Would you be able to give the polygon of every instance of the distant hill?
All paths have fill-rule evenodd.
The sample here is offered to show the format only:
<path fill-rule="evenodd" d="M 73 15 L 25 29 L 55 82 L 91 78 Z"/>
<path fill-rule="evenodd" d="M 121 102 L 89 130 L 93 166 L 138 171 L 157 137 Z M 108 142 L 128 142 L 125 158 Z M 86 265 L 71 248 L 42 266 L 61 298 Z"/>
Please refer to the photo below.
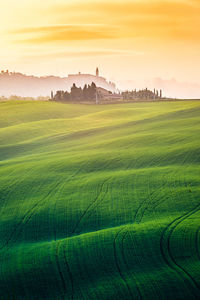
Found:
<path fill-rule="evenodd" d="M 97 75 L 99 74 L 94 75 L 88 74 L 72 74 L 67 77 L 49 76 L 42 77 L 30 76 L 20 73 L 5 71 L 0 72 L 0 96 L 5 96 L 7 97 L 12 95 L 16 95 L 26 97 L 50 96 L 51 91 L 64 90 L 69 90 L 74 82 L 78 86 L 82 87 L 86 84 L 90 84 L 93 82 L 100 87 L 108 90 L 114 92 L 116 91 L 116 87 L 114 83 L 108 81 L 104 78 Z"/>

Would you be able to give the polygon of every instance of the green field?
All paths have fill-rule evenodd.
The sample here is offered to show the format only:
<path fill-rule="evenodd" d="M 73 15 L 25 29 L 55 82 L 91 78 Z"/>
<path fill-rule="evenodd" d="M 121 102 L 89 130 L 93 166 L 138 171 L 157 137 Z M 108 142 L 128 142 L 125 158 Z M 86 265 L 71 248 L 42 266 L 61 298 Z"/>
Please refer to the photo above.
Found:
<path fill-rule="evenodd" d="M 9 101 L 0 103 L 0 299 L 28 299 L 68 299 L 97 299 L 101 300 L 124 299 L 200 299 L 200 111 L 200 101 L 153 103 L 136 103 L 113 105 L 77 105 L 48 102 Z"/>

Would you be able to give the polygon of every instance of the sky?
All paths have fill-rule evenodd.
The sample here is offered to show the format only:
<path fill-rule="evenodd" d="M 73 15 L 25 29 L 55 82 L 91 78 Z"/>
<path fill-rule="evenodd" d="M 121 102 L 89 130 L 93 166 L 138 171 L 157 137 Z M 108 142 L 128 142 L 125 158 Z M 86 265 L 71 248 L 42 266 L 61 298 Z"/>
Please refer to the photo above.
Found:
<path fill-rule="evenodd" d="M 1 70 L 19 71 L 26 74 L 41 75 L 58 75 L 64 77 L 71 73 L 76 73 L 80 71 L 84 73 L 94 73 L 98 65 L 101 75 L 116 82 L 119 89 L 150 87 L 161 84 L 167 96 L 179 96 L 182 90 L 182 97 L 189 91 L 193 97 L 200 97 L 200 0 L 177 0 L 173 1 L 167 0 L 160 1 L 156 0 L 106 0 L 50 0 L 46 1 L 36 0 L 0 0 L 1 9 L 0 28 L 1 39 L 0 44 Z"/>

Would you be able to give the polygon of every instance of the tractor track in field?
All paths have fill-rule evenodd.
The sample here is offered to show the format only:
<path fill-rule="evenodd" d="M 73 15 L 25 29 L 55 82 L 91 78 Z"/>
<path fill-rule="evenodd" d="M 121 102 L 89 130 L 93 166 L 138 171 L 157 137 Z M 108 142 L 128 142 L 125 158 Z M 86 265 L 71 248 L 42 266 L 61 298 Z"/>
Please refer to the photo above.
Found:
<path fill-rule="evenodd" d="M 93 201 L 88 205 L 86 209 L 82 214 L 76 223 L 71 233 L 72 236 L 76 231 L 79 225 L 83 219 L 90 209 L 90 208 L 93 208 L 93 206 L 97 203 L 99 199 L 102 192 L 103 192 L 103 188 L 105 184 L 108 180 L 108 179 L 103 181 L 100 187 L 100 189 L 97 195 Z M 108 190 L 108 185 L 105 192 L 105 193 L 101 201 L 101 202 L 103 201 L 106 194 Z M 92 214 L 93 209 L 91 211 Z"/>
<path fill-rule="evenodd" d="M 128 265 L 125 254 L 124 249 L 124 241 L 126 236 L 129 232 L 129 230 L 125 230 L 127 231 L 123 234 L 121 241 L 121 248 L 122 258 L 124 263 L 126 267 L 126 269 L 128 269 Z M 137 284 L 136 285 L 136 289 L 138 293 L 140 299 L 142 299 L 142 295 L 140 290 Z"/>
<path fill-rule="evenodd" d="M 68 263 L 65 252 L 66 252 L 66 246 L 64 243 L 63 248 L 63 255 L 65 263 L 66 268 L 68 272 L 70 278 L 72 291 L 71 292 L 71 299 L 73 300 L 74 298 L 74 285 L 73 276 Z M 74 228 L 72 234 L 75 233 L 75 232 L 82 220 L 89 210 L 94 204 L 98 200 L 101 193 L 106 180 L 102 183 L 100 190 L 100 191 L 95 199 L 87 208 L 81 216 Z M 58 252 L 59 250 L 60 242 L 58 242 L 58 244 L 56 247 L 56 262 L 60 276 L 62 282 L 63 288 L 66 293 L 67 289 L 65 281 L 60 263 Z M 79 169 L 79 170 L 72 175 L 68 181 L 75 177 L 74 176 L 78 174 L 82 168 Z M 56 242 L 56 231 L 54 227 L 54 238 Z M 56 202 L 54 206 L 54 212 L 56 209 Z M 107 191 L 107 189 L 105 193 L 106 195 Z M 66 183 L 65 181 L 64 185 Z M 103 196 L 103 198 L 102 201 L 104 198 Z"/>
<path fill-rule="evenodd" d="M 54 204 L 53 210 L 53 214 L 54 216 L 56 211 L 58 199 L 60 195 L 62 192 L 63 187 L 67 184 L 66 183 L 70 182 L 76 175 L 78 175 L 81 169 L 82 168 L 80 168 L 69 177 L 68 177 L 66 181 L 64 181 L 58 192 L 58 196 L 55 201 Z M 56 228 L 55 225 L 53 229 L 54 233 L 54 238 L 55 242 L 57 239 Z"/>
<path fill-rule="evenodd" d="M 162 197 L 159 201 L 153 200 L 153 196 L 159 193 L 157 190 L 150 192 L 149 184 L 149 180 L 148 182 L 148 192 L 149 192 L 146 199 L 143 200 L 143 201 L 138 208 L 134 216 L 134 220 L 133 222 L 138 224 L 141 223 L 142 220 L 146 211 L 147 211 L 149 207 L 154 208 L 161 204 L 165 201 L 165 197 Z M 164 185 L 165 186 L 168 184 L 166 183 Z M 161 186 L 163 187 L 163 185 Z M 139 219 L 138 217 L 139 215 Z"/>
<path fill-rule="evenodd" d="M 60 246 L 60 245 L 62 241 L 58 241 L 56 247 L 56 262 L 59 273 L 61 280 L 64 292 L 66 293 L 67 292 L 67 288 L 66 284 L 62 270 L 59 258 L 59 254 L 58 254 Z M 63 256 L 66 268 L 67 271 L 70 279 L 71 285 L 71 299 L 73 300 L 74 298 L 74 285 L 73 276 L 68 263 L 65 252 L 65 243 L 63 246 Z M 81 170 L 84 165 L 88 165 L 86 164 L 88 163 L 81 165 L 81 167 L 76 171 L 69 177 L 68 177 L 67 181 L 64 182 L 59 192 L 61 192 L 62 188 L 64 187 L 66 183 L 71 181 L 76 175 L 80 173 Z M 55 215 L 57 205 L 58 197 L 56 201 L 55 200 L 53 211 Z M 54 238 L 55 242 L 57 241 L 56 230 L 55 225 L 54 227 Z"/>
<path fill-rule="evenodd" d="M 150 201 L 153 200 L 153 195 L 158 193 L 156 190 L 151 193 L 150 194 L 150 190 L 149 179 L 148 181 L 148 194 L 147 196 L 141 203 L 138 207 L 134 215 L 132 224 L 138 223 L 137 224 L 141 223 L 145 213 L 151 205 L 152 203 L 154 208 L 161 204 L 165 201 L 165 199 L 164 195 L 160 201 Z M 115 261 L 120 276 L 126 285 L 127 286 L 128 284 L 126 280 L 124 280 L 124 277 L 120 268 L 120 266 L 117 258 L 116 243 L 116 236 L 118 236 L 119 235 L 121 231 L 125 230 L 125 228 L 123 228 L 117 233 L 114 239 L 114 243 L 113 245 L 114 249 L 114 253 Z M 126 231 L 122 237 L 121 244 L 122 251 L 121 252 L 123 261 L 126 267 L 127 267 L 127 265 L 124 250 L 124 241 L 125 237 L 128 233 L 129 230 L 126 230 Z M 142 295 L 140 290 L 136 283 L 136 288 L 140 297 L 140 299 L 142 299 Z M 130 294 L 130 287 L 126 287 L 129 291 Z M 164 186 L 165 186 L 168 184 L 166 180 Z M 153 163 L 150 164 L 153 165 Z M 160 186 L 163 187 L 163 185 Z M 119 271 L 120 269 L 120 273 Z"/>
<path fill-rule="evenodd" d="M 200 204 L 196 206 L 190 211 L 175 219 L 166 226 L 163 231 L 161 235 L 160 242 L 160 248 L 162 256 L 165 262 L 168 266 L 168 267 L 172 269 L 181 276 L 184 281 L 189 288 L 189 290 L 192 286 L 192 292 L 194 288 L 200 290 L 200 286 L 199 285 L 187 270 L 185 270 L 182 266 L 177 263 L 173 256 L 171 252 L 170 245 L 170 239 L 177 226 L 189 217 L 193 215 L 195 213 L 200 210 Z M 198 300 L 199 295 L 199 291 L 197 297 Z M 192 293 L 194 292 L 191 293 L 196 297 L 197 296 Z M 166 251 L 167 249 L 167 253 L 166 255 Z M 165 241 L 166 238 L 166 243 Z"/>
<path fill-rule="evenodd" d="M 132 300 L 133 299 L 134 299 L 131 289 L 129 286 L 129 285 L 126 279 L 121 270 L 121 269 L 117 256 L 117 248 L 116 243 L 117 239 L 120 234 L 124 229 L 123 227 L 122 229 L 117 232 L 114 238 L 113 242 L 114 256 L 115 262 L 117 269 L 118 272 L 127 289 L 129 294 Z"/>
<path fill-rule="evenodd" d="M 148 197 L 145 198 L 138 207 L 134 215 L 133 222 L 134 225 L 137 221 L 137 224 L 141 223 L 142 220 L 146 210 L 148 209 L 150 205 L 155 203 L 155 207 L 159 205 L 164 201 L 163 198 L 165 197 L 162 197 L 161 202 L 160 200 L 158 204 L 158 201 L 151 201 L 153 199 L 152 196 L 158 192 L 156 191 L 151 192 L 153 193 L 148 192 Z M 126 257 L 124 251 L 124 240 L 129 231 L 124 228 L 117 232 L 117 234 L 114 239 L 114 243 L 113 245 L 114 249 L 114 253 L 115 261 L 118 271 L 128 290 L 130 295 L 132 295 L 132 293 L 129 286 L 127 281 L 124 277 L 122 272 L 117 258 L 116 243 L 116 237 L 124 230 L 126 230 L 122 237 L 121 242 L 121 251 L 123 262 L 126 267 L 127 270 L 128 268 L 128 266 L 126 261 Z M 137 284 L 136 283 L 136 288 L 139 296 L 141 300 L 143 298 L 140 290 Z M 148 183 L 148 191 L 150 191 L 149 184 L 149 180 Z M 167 180 L 165 184 L 166 186 L 167 184 Z M 149 199 L 151 202 L 152 203 L 149 203 Z M 139 219 L 138 218 L 139 215 Z"/>
<path fill-rule="evenodd" d="M 74 286 L 73 275 L 70 268 L 69 264 L 66 258 L 65 249 L 65 243 L 63 247 L 63 252 L 64 252 L 63 254 L 66 268 L 68 272 L 70 278 L 71 286 L 71 300 L 75 299 L 74 298 Z"/>
<path fill-rule="evenodd" d="M 115 262 L 116 266 L 121 278 L 127 287 L 129 293 L 132 299 L 134 299 L 133 295 L 127 281 L 125 277 L 124 277 L 119 264 L 117 256 L 116 244 L 116 240 L 119 235 L 125 228 L 120 229 L 115 236 L 113 243 L 114 253 Z M 144 209 L 143 210 L 142 215 L 143 216 L 144 213 L 143 212 L 147 209 L 148 205 L 148 198 L 145 198 L 140 204 L 137 209 L 134 215 L 132 224 L 135 224 L 137 220 L 137 216 L 139 215 L 140 211 L 143 207 L 145 205 Z M 123 245 L 126 234 L 128 234 L 128 230 L 126 230 L 121 240 L 121 252 L 124 265 L 127 267 L 124 250 L 124 245 Z M 142 299 L 142 295 L 139 288 L 136 283 L 136 288 L 140 297 L 140 299 Z M 141 222 L 142 218 L 142 217 L 139 220 L 138 224 Z M 137 189 L 136 192 L 137 194 Z"/>
<path fill-rule="evenodd" d="M 161 196 L 163 197 L 160 200 L 156 201 L 156 200 L 148 202 L 150 201 L 146 200 L 146 201 L 144 200 L 143 202 L 138 208 L 135 215 L 135 221 L 137 218 L 137 216 L 143 205 L 144 204 L 146 203 L 147 204 L 144 208 L 142 212 L 138 223 L 141 223 L 142 220 L 146 210 L 148 210 L 148 207 L 153 206 L 152 207 L 154 210 L 158 205 L 162 204 L 165 200 L 165 196 Z M 154 195 L 158 193 L 157 191 L 153 191 L 151 194 L 150 190 L 150 186 L 148 181 L 149 198 L 151 200 L 153 200 L 153 195 Z M 167 181 L 163 181 L 165 182 L 163 186 L 162 184 L 162 187 L 167 185 L 168 184 Z M 152 206 L 151 204 L 152 204 L 154 205 Z M 191 276 L 190 273 L 189 276 Z M 185 157 L 185 159 L 184 162 L 186 159 Z M 200 258 L 200 255 L 199 256 Z"/>
<path fill-rule="evenodd" d="M 103 188 L 105 184 L 109 179 L 103 181 L 100 187 L 100 190 L 98 194 L 95 198 L 88 206 L 79 219 L 75 225 L 71 233 L 72 236 L 76 231 L 81 222 L 87 213 L 89 212 L 90 208 L 93 208 L 88 216 L 89 217 L 90 217 L 94 209 L 93 207 L 96 203 L 96 207 L 104 200 L 106 193 L 107 195 L 108 188 L 108 184 L 106 187 L 106 191 L 105 189 L 104 195 L 101 200 L 100 203 L 97 204 L 98 201 L 101 194 L 103 190 Z M 73 300 L 74 298 L 74 291 L 73 276 L 70 270 L 70 268 L 66 258 L 66 251 L 65 246 L 67 245 L 64 245 L 63 250 L 64 248 L 63 254 L 64 252 L 64 257 L 65 263 L 67 267 L 71 282 L 72 290 L 71 299 Z M 77 173 L 82 169 L 80 168 L 78 172 Z M 59 264 L 59 259 L 58 262 Z"/>
<path fill-rule="evenodd" d="M 97 207 L 104 199 L 108 191 L 108 184 L 106 187 L 106 191 L 105 189 L 104 194 L 100 202 L 98 201 L 102 192 L 103 192 L 103 188 L 105 184 L 109 179 L 108 179 L 104 181 L 103 182 L 100 187 L 100 190 L 98 194 L 95 198 L 88 206 L 79 219 L 76 224 L 71 234 L 74 234 L 82 220 L 89 211 L 88 217 L 90 217 L 94 209 L 93 206 Z M 113 245 L 114 249 L 114 253 L 115 261 L 117 267 L 118 273 L 119 271 L 120 276 L 127 287 L 127 288 L 132 299 L 134 299 L 130 288 L 126 279 L 121 271 L 120 266 L 117 259 L 117 255 L 116 240 L 121 231 L 125 230 L 124 229 L 124 228 L 117 233 L 114 239 Z M 90 210 L 91 208 L 91 212 Z"/>
<path fill-rule="evenodd" d="M 13 178 L 10 185 L 9 186 L 9 190 L 6 195 L 7 196 L 2 198 L 4 198 L 3 202 L 1 198 L 1 203 L 0 212 L 2 211 L 5 206 L 6 202 L 7 202 L 6 199 L 8 199 L 10 194 L 12 194 L 13 190 L 12 187 L 13 187 L 23 182 L 24 179 L 27 178 L 27 172 L 25 177 L 24 175 L 24 177 L 22 180 L 20 176 L 19 178 L 16 182 L 15 178 Z M 7 192 L 8 187 L 6 188 L 4 187 L 2 191 L 3 194 L 6 190 Z M 28 174 L 31 174 L 31 171 L 29 170 Z M 7 176 L 8 178 L 10 177 L 8 176 Z"/>
<path fill-rule="evenodd" d="M 60 263 L 59 258 L 59 250 L 61 242 L 60 240 L 58 243 L 57 241 L 56 247 L 56 251 L 55 255 L 56 263 L 58 270 L 62 285 L 65 295 L 67 291 L 66 283 L 62 272 Z M 64 299 L 64 294 L 62 298 Z"/>
<path fill-rule="evenodd" d="M 58 241 L 56 245 L 56 256 L 55 254 L 56 259 L 56 263 L 61 280 L 63 289 L 65 294 L 67 293 L 67 288 L 66 281 L 63 274 L 62 269 L 59 258 L 59 250 L 61 245 L 63 241 Z M 71 285 L 71 299 L 73 300 L 74 298 L 74 287 L 73 276 L 70 269 L 69 264 L 66 258 L 64 244 L 63 247 L 63 255 L 66 269 L 68 273 L 70 279 Z M 63 299 L 65 299 L 65 295 L 63 295 Z"/>
<path fill-rule="evenodd" d="M 13 237 L 16 232 L 17 232 L 18 228 L 19 228 L 18 236 L 23 231 L 23 227 L 29 222 L 34 215 L 34 213 L 37 207 L 43 203 L 60 184 L 60 180 L 54 187 L 54 188 L 49 191 L 45 197 L 44 197 L 36 203 L 29 209 L 28 209 L 26 213 L 17 224 L 14 229 L 11 233 L 9 238 L 8 239 L 4 244 L 4 245 L 0 247 L 0 250 L 2 250 L 5 246 L 9 244 Z M 70 176 L 69 180 L 67 180 L 67 182 L 71 180 L 71 178 L 72 178 L 79 172 L 81 168 L 80 169 Z M 19 182 L 21 182 L 24 180 L 20 181 L 19 179 Z M 64 186 L 65 182 L 66 184 L 66 180 L 63 185 Z"/>
<path fill-rule="evenodd" d="M 149 179 L 148 181 L 148 196 L 150 200 L 151 201 L 146 200 L 148 201 L 148 205 L 146 207 L 143 211 L 141 217 L 139 221 L 139 223 L 141 222 L 144 216 L 145 212 L 150 206 L 154 209 L 160 205 L 166 200 L 165 195 L 161 197 L 161 199 L 157 201 L 155 200 L 153 200 L 153 195 L 158 194 L 159 194 L 159 191 L 156 190 L 158 189 L 154 190 L 156 191 L 150 192 L 150 188 Z M 164 187 L 169 186 L 168 182 L 169 181 L 165 180 L 165 176 L 162 176 L 164 180 L 164 184 L 162 184 L 161 183 L 160 188 L 159 190 L 164 188 Z M 160 161 L 162 161 L 161 157 L 159 160 L 156 160 L 157 164 Z M 153 164 L 150 165 L 153 166 Z M 153 207 L 152 205 L 153 203 Z"/>
<path fill-rule="evenodd" d="M 142 205 L 139 209 L 138 214 L 141 208 L 142 212 L 141 210 L 141 213 L 138 220 L 137 220 L 137 224 L 140 224 L 141 223 L 146 211 L 150 208 L 148 207 L 154 208 L 162 203 L 165 200 L 162 200 L 164 197 L 159 201 L 159 204 L 158 201 L 152 202 L 154 201 L 150 202 L 148 200 L 152 200 L 153 199 L 152 196 L 158 192 L 155 191 L 153 192 L 148 195 L 149 197 L 149 199 L 144 202 L 145 205 L 146 202 L 146 205 L 142 211 L 142 206 L 144 206 Z M 137 216 L 135 217 L 137 218 Z"/>
<path fill-rule="evenodd" d="M 102 192 L 103 192 L 103 188 L 105 184 L 109 179 L 107 179 L 101 184 L 99 193 L 98 194 L 93 201 L 94 202 L 91 202 L 81 216 L 77 222 L 71 234 L 74 234 L 76 231 L 81 222 L 87 213 L 90 211 L 90 212 L 88 215 L 88 217 L 90 217 L 94 209 L 93 206 L 97 207 L 104 199 L 108 191 L 108 184 L 106 187 L 106 191 L 105 189 L 104 194 L 100 202 L 98 201 Z M 117 268 L 118 271 L 127 288 L 132 299 L 134 299 L 132 292 L 125 277 L 124 277 L 122 272 L 121 271 L 120 266 L 118 262 L 117 255 L 116 241 L 118 236 L 120 233 L 120 232 L 124 230 L 124 228 L 117 233 L 114 239 L 113 245 L 114 249 L 114 253 L 115 261 Z M 148 201 L 145 198 L 144 202 Z M 138 293 L 141 295 L 140 290 Z M 143 204 L 142 202 L 141 207 Z M 91 208 L 91 212 L 90 210 Z M 138 290 L 138 287 L 137 288 Z"/>
<path fill-rule="evenodd" d="M 106 187 L 103 195 L 101 199 L 99 200 L 100 197 L 94 202 L 92 206 L 94 205 L 94 206 L 90 211 L 87 216 L 89 218 L 92 214 L 95 208 L 96 208 L 102 203 L 105 198 L 106 194 L 107 194 L 109 185 L 106 185 Z M 108 180 L 105 180 L 103 185 L 102 188 L 101 192 L 100 191 L 99 195 L 100 196 L 101 193 L 102 194 L 103 190 L 103 186 L 104 186 L 107 181 L 108 183 Z"/>
<path fill-rule="evenodd" d="M 52 192 L 60 183 L 59 181 L 54 188 L 49 191 L 45 197 L 44 197 L 28 210 L 26 213 L 17 224 L 7 240 L 4 244 L 4 245 L 0 247 L 0 251 L 1 250 L 7 246 L 8 246 L 13 237 L 17 232 L 19 229 L 18 236 L 23 231 L 23 227 L 28 223 L 34 214 L 35 213 L 35 209 L 45 201 L 48 196 L 49 198 L 49 196 Z"/>
<path fill-rule="evenodd" d="M 178 225 L 185 221 L 186 219 L 194 214 L 200 210 L 200 204 L 199 204 L 189 211 L 189 212 L 185 213 L 181 216 L 176 218 L 167 225 L 162 232 L 160 240 L 160 246 L 161 254 L 165 262 L 168 266 L 170 268 L 176 272 L 183 280 L 188 288 L 192 293 L 194 297 L 198 297 L 195 299 L 199 299 L 199 291 L 198 292 L 196 296 L 196 292 L 195 294 L 193 290 L 198 290 L 196 289 L 200 290 L 200 286 L 199 285 L 189 272 L 179 264 L 178 264 L 173 256 L 173 255 L 170 248 L 170 240 L 172 236 Z M 182 163 L 184 164 L 190 155 L 189 151 L 188 153 L 185 157 Z M 196 247 L 198 247 L 198 242 L 196 239 L 195 244 L 196 242 Z M 186 189 L 188 187 L 185 181 L 184 181 Z M 167 251 L 167 253 L 164 252 Z"/>
<path fill-rule="evenodd" d="M 200 248 L 199 244 L 199 240 L 198 242 L 199 238 L 200 226 L 199 226 L 196 231 L 195 233 L 194 244 L 195 242 L 195 247 L 198 259 L 200 260 L 200 251 L 199 246 Z M 189 156 L 189 152 L 188 154 L 184 161 L 186 161 L 186 158 L 190 157 Z M 187 184 L 186 186 L 186 181 L 185 183 L 185 187 L 188 188 Z M 198 285 L 199 287 L 200 290 L 200 285 Z M 191 157 L 191 154 L 190 155 Z"/>
<path fill-rule="evenodd" d="M 76 224 L 71 234 L 75 233 L 76 230 L 84 217 L 92 206 L 97 202 L 102 191 L 104 185 L 107 180 L 105 180 L 102 184 L 100 188 L 100 190 L 98 194 L 95 198 L 95 200 L 91 203 L 90 204 L 87 208 L 83 213 Z M 71 300 L 75 299 L 74 298 L 74 285 L 73 276 L 69 266 L 69 264 L 66 257 L 66 242 L 63 247 L 63 254 L 66 267 L 67 268 L 71 283 L 71 289 L 72 287 L 71 296 Z M 59 258 L 57 261 L 58 265 L 60 265 Z M 107 192 L 107 190 L 106 190 L 105 194 L 102 200 L 102 202 Z M 61 275 L 62 273 L 61 269 L 60 267 Z M 62 276 L 63 278 L 63 275 Z"/>
<path fill-rule="evenodd" d="M 4 245 L 0 247 L 0 250 L 2 250 L 7 246 L 9 246 L 9 244 L 17 232 L 17 236 L 19 236 L 21 232 L 22 232 L 24 227 L 31 219 L 35 213 L 36 208 L 44 202 L 56 188 L 60 185 L 60 180 L 51 191 L 49 191 L 45 197 L 44 197 L 29 209 L 19 222 L 17 224 L 14 229 L 11 233 L 8 239 L 4 244 Z M 64 290 L 66 291 L 66 286 L 63 274 L 62 275 L 61 267 L 59 261 L 58 254 L 59 244 L 57 248 L 56 246 L 56 260 L 58 268 L 59 273 Z M 72 275 L 69 268 L 69 265 L 66 259 L 65 254 L 64 256 L 65 264 L 67 268 L 71 282 L 72 289 L 73 291 L 73 280 Z M 73 178 L 80 172 L 81 168 L 80 169 L 70 176 L 70 177 L 67 181 L 67 182 L 71 180 Z M 66 181 L 65 181 L 61 188 L 66 184 Z M 73 293 L 72 295 L 72 300 L 73 300 Z"/>
<path fill-rule="evenodd" d="M 200 250 L 199 247 L 200 249 L 199 244 L 200 243 L 199 240 L 200 226 L 199 226 L 196 231 L 195 236 L 195 245 L 198 259 L 200 260 Z"/>
<path fill-rule="evenodd" d="M 136 223 L 136 221 L 139 224 L 142 220 L 146 211 L 152 203 L 153 205 L 154 203 L 154 202 L 150 200 L 153 200 L 152 196 L 157 193 L 158 193 L 157 190 L 156 190 L 151 193 L 150 190 L 150 188 L 149 179 L 147 184 L 148 188 L 148 193 L 146 199 L 145 198 L 139 206 L 135 213 L 133 222 Z M 154 206 L 152 207 L 154 208 L 161 204 L 165 201 L 165 200 L 164 196 L 160 201 L 156 201 Z M 150 167 L 154 166 L 154 162 L 159 163 L 157 162 L 161 161 L 161 157 L 159 160 L 155 160 L 155 157 L 154 159 L 149 166 Z M 140 218 L 139 218 L 138 222 L 137 219 L 137 217 L 140 211 L 141 209 L 142 210 Z M 167 181 L 166 180 L 164 185 L 161 185 L 162 188 L 167 185 Z M 146 204 L 143 210 L 142 209 L 142 207 L 145 203 Z"/>
<path fill-rule="evenodd" d="M 142 220 L 146 211 L 149 209 L 147 208 L 151 208 L 155 210 L 155 208 L 163 203 L 166 199 L 165 195 L 163 196 L 158 200 L 155 200 L 159 198 L 157 198 L 153 199 L 154 194 L 155 196 L 158 195 L 160 190 L 168 185 L 167 181 L 162 185 L 160 187 L 158 191 L 156 190 L 152 192 L 150 192 L 150 188 L 149 181 L 148 182 L 148 193 L 149 191 L 148 196 L 150 201 L 146 201 L 147 203 L 146 207 L 144 208 L 142 212 L 138 223 L 141 223 Z"/>
<path fill-rule="evenodd" d="M 122 232 L 125 230 L 126 230 L 121 239 L 121 248 L 122 260 L 127 269 L 127 267 L 124 250 L 124 245 L 123 245 L 126 234 L 128 234 L 128 230 L 125 229 L 127 228 L 121 228 L 116 234 L 113 241 L 114 257 L 116 266 L 119 274 L 122 280 L 127 288 L 129 294 L 132 300 L 134 297 L 127 281 L 122 271 L 118 260 L 117 253 L 117 248 L 116 243 L 117 239 L 121 232 Z M 137 216 L 139 212 L 143 205 L 144 204 L 147 202 L 147 199 L 145 198 L 138 207 L 135 213 L 133 220 L 133 224 L 135 224 Z M 136 283 L 136 288 L 140 297 L 141 300 L 142 298 L 142 296 L 139 288 Z M 137 189 L 136 192 L 137 194 Z"/>
<path fill-rule="evenodd" d="M 62 190 L 67 182 L 71 180 L 70 179 L 68 180 L 61 184 L 61 185 L 57 191 L 55 199 L 56 199 L 54 204 L 53 211 L 52 215 L 54 216 L 55 214 L 57 203 L 59 195 L 62 193 Z M 55 242 L 57 240 L 56 233 L 56 227 L 54 224 L 53 229 L 53 234 Z"/>
<path fill-rule="evenodd" d="M 87 160 L 87 162 L 82 164 L 74 173 L 69 176 L 68 176 L 67 180 L 64 181 L 61 188 L 60 189 L 58 194 L 59 194 L 58 196 L 61 194 L 62 190 L 62 189 L 65 185 L 65 184 L 69 182 L 77 175 L 78 175 L 85 165 L 86 167 L 88 162 Z M 57 206 L 58 198 L 58 197 L 57 197 L 54 203 L 53 212 L 54 216 L 55 214 Z M 55 241 L 57 240 L 56 231 L 55 225 L 53 230 L 54 232 L 54 239 Z"/>

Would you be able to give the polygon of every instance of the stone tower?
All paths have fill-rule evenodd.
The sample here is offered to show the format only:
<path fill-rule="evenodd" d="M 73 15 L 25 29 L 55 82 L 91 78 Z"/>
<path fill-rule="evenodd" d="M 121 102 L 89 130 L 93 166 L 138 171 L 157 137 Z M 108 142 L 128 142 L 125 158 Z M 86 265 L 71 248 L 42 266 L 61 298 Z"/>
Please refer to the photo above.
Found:
<path fill-rule="evenodd" d="M 99 74 L 99 70 L 97 66 L 96 71 L 96 75 L 98 78 Z"/>

